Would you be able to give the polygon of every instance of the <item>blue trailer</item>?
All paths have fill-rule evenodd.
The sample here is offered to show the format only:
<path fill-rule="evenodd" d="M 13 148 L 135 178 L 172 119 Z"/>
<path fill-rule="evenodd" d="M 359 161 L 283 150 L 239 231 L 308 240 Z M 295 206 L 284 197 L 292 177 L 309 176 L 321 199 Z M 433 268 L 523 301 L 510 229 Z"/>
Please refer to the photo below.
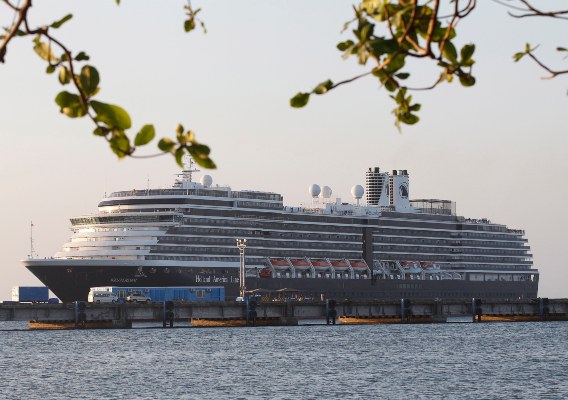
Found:
<path fill-rule="evenodd" d="M 225 300 L 225 287 L 199 287 L 194 287 L 103 287 L 91 288 L 92 291 L 107 291 L 111 292 L 118 297 L 119 301 L 131 295 L 140 295 L 151 299 L 152 302 L 175 301 L 182 301 L 193 302 L 197 301 L 206 302 L 216 302 Z"/>
<path fill-rule="evenodd" d="M 43 286 L 39 287 L 17 286 L 12 288 L 12 301 L 17 302 L 40 303 L 44 303 L 49 301 L 49 291 L 48 287 Z"/>

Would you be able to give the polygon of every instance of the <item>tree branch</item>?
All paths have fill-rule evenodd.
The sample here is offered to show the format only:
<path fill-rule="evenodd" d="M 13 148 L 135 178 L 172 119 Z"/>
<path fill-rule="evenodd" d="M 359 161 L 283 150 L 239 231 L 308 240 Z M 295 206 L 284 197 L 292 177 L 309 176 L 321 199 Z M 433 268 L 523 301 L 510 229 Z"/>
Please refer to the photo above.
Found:
<path fill-rule="evenodd" d="M 564 70 L 558 71 L 553 70 L 540 61 L 530 50 L 529 52 L 525 53 L 539 65 L 539 66 L 551 74 L 547 77 L 542 77 L 542 79 L 549 80 L 547 79 L 552 79 L 559 75 L 566 74 L 568 74 L 568 70 Z"/>
<path fill-rule="evenodd" d="M 19 9 L 15 8 L 17 11 L 17 18 L 15 22 L 8 31 L 6 35 L 3 39 L 0 45 L 0 62 L 3 63 L 5 62 L 5 57 L 7 50 L 7 45 L 16 34 L 19 29 L 20 25 L 27 20 L 27 13 L 32 4 L 31 0 L 24 0 L 23 5 Z M 6 3 L 14 9 L 10 2 L 5 1 Z"/>

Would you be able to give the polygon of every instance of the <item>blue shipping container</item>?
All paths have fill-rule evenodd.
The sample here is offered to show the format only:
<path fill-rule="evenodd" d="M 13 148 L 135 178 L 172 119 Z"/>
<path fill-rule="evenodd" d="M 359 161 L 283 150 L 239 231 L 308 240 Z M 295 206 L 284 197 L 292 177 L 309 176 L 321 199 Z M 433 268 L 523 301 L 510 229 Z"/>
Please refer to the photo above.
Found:
<path fill-rule="evenodd" d="M 33 287 L 17 286 L 12 288 L 12 301 L 21 302 L 48 302 L 49 296 L 49 291 L 48 287 Z"/>

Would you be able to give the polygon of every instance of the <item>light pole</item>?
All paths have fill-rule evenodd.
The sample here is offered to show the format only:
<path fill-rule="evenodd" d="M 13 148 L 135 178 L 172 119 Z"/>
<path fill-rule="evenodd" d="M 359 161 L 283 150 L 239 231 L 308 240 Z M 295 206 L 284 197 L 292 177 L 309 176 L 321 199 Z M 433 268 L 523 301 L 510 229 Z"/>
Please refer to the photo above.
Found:
<path fill-rule="evenodd" d="M 240 297 L 244 298 L 245 294 L 245 259 L 246 239 L 236 239 L 238 250 L 239 248 L 240 256 L 239 281 L 240 287 Z"/>

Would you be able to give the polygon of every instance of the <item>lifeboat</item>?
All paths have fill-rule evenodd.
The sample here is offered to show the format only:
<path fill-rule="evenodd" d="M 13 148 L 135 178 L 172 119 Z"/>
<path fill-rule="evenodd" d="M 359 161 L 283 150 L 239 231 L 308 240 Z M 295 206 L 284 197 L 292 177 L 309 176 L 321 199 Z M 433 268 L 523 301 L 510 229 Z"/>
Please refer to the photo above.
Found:
<path fill-rule="evenodd" d="M 259 277 L 264 278 L 271 278 L 272 276 L 272 274 L 270 268 L 266 267 L 267 268 L 263 268 L 259 273 Z"/>
<path fill-rule="evenodd" d="M 288 261 L 284 259 L 273 258 L 269 258 L 270 262 L 273 266 L 283 266 L 288 267 L 289 265 Z"/>
<path fill-rule="evenodd" d="M 349 267 L 349 263 L 345 260 L 332 260 L 331 263 L 334 268 L 347 268 Z"/>
<path fill-rule="evenodd" d="M 364 268 L 364 269 L 368 268 L 368 267 L 367 263 L 363 260 L 349 260 L 350 263 L 353 268 Z"/>
<path fill-rule="evenodd" d="M 290 259 L 291 262 L 294 267 L 308 267 L 312 265 L 305 259 Z"/>
<path fill-rule="evenodd" d="M 311 262 L 313 266 L 317 268 L 318 267 L 329 268 L 331 264 L 326 260 L 320 259 L 311 259 Z"/>
<path fill-rule="evenodd" d="M 410 261 L 403 261 L 403 262 L 401 261 L 400 263 L 402 267 L 414 267 L 416 266 L 416 262 Z"/>

